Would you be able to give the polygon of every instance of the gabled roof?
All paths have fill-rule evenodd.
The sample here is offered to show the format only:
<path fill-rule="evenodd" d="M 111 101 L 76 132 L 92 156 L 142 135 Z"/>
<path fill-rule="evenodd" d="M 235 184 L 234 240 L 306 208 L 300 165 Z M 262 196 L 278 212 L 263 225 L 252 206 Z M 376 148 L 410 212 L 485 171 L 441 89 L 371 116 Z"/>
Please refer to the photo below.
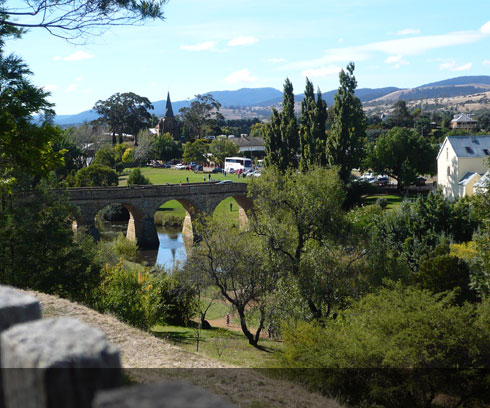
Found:
<path fill-rule="evenodd" d="M 468 115 L 469 114 L 463 113 L 457 116 L 453 117 L 455 118 L 450 121 L 453 123 L 475 123 L 477 122 Z"/>
<path fill-rule="evenodd" d="M 490 170 L 489 170 L 474 184 L 474 188 L 481 188 L 485 189 L 490 187 Z"/>
<path fill-rule="evenodd" d="M 262 147 L 265 145 L 263 139 L 258 137 L 242 137 L 238 138 L 234 138 L 228 139 L 232 141 L 240 147 L 253 147 L 251 146 L 258 147 Z"/>
<path fill-rule="evenodd" d="M 465 186 L 471 181 L 475 178 L 476 178 L 481 176 L 477 173 L 473 172 L 469 172 L 465 174 L 465 176 L 457 183 L 460 185 Z"/>
<path fill-rule="evenodd" d="M 446 139 L 451 145 L 456 154 L 457 157 L 463 157 L 468 158 L 472 157 L 477 158 L 483 158 L 490 157 L 490 135 L 476 136 L 448 136 Z"/>

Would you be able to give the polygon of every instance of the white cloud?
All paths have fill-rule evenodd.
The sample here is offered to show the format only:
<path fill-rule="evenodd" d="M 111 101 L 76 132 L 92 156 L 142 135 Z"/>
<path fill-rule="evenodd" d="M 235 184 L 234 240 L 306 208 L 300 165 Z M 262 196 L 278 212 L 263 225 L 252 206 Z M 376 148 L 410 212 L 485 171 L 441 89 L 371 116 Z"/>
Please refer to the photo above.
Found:
<path fill-rule="evenodd" d="M 325 66 L 327 67 L 323 67 L 316 69 L 309 69 L 302 71 L 302 75 L 311 79 L 312 78 L 322 78 L 328 76 L 337 75 L 341 70 L 341 68 L 336 66 Z"/>
<path fill-rule="evenodd" d="M 452 32 L 438 35 L 410 37 L 369 43 L 357 46 L 349 47 L 328 49 L 323 57 L 306 61 L 302 61 L 290 64 L 287 68 L 296 69 L 306 69 L 319 68 L 326 65 L 337 63 L 345 63 L 351 61 L 357 62 L 369 59 L 376 53 L 386 54 L 388 57 L 393 55 L 402 57 L 419 55 L 431 50 L 476 42 L 490 35 L 490 21 L 477 30 L 472 30 L 457 32 Z"/>
<path fill-rule="evenodd" d="M 67 87 L 65 92 L 68 93 L 70 93 L 74 91 L 78 88 L 78 84 L 74 83 L 72 84 L 71 84 Z"/>
<path fill-rule="evenodd" d="M 486 66 L 490 66 L 490 60 L 484 60 L 483 59 L 482 64 Z"/>
<path fill-rule="evenodd" d="M 54 84 L 48 84 L 41 87 L 46 91 L 51 92 L 52 92 L 57 90 L 58 86 Z"/>
<path fill-rule="evenodd" d="M 251 45 L 256 43 L 259 41 L 256 37 L 246 36 L 240 36 L 242 37 L 237 37 L 227 42 L 228 46 L 242 46 Z"/>
<path fill-rule="evenodd" d="M 441 70 L 448 70 L 454 72 L 469 70 L 472 66 L 472 62 L 461 65 L 457 65 L 455 61 L 453 59 L 452 61 L 448 61 L 440 64 L 440 66 L 439 66 Z"/>
<path fill-rule="evenodd" d="M 406 29 L 401 30 L 397 32 L 396 31 L 396 35 L 402 36 L 403 35 L 411 35 L 420 34 L 420 29 L 416 29 L 408 28 Z"/>
<path fill-rule="evenodd" d="M 74 80 L 77 82 L 80 82 L 84 80 L 84 78 L 82 77 L 78 77 Z"/>
<path fill-rule="evenodd" d="M 490 21 L 488 21 L 480 28 L 480 32 L 485 35 L 489 35 L 490 33 Z"/>
<path fill-rule="evenodd" d="M 59 56 L 55 56 L 54 58 L 53 56 L 53 61 L 57 61 L 61 59 L 61 57 Z"/>
<path fill-rule="evenodd" d="M 276 64 L 280 63 L 285 62 L 285 59 L 283 58 L 270 58 L 266 61 Z"/>
<path fill-rule="evenodd" d="M 404 60 L 402 56 L 398 55 L 396 56 L 389 56 L 386 58 L 384 62 L 388 64 L 393 65 L 393 67 L 397 69 L 404 65 L 408 65 L 409 63 L 408 61 Z"/>
<path fill-rule="evenodd" d="M 242 70 L 237 71 L 230 74 L 223 80 L 229 84 L 246 83 L 254 82 L 258 79 L 256 77 L 252 76 L 250 72 L 246 69 L 242 69 Z"/>
<path fill-rule="evenodd" d="M 205 42 L 199 43 L 192 45 L 182 45 L 181 44 L 180 49 L 188 51 L 199 51 L 214 50 L 216 43 L 216 41 L 207 41 Z"/>

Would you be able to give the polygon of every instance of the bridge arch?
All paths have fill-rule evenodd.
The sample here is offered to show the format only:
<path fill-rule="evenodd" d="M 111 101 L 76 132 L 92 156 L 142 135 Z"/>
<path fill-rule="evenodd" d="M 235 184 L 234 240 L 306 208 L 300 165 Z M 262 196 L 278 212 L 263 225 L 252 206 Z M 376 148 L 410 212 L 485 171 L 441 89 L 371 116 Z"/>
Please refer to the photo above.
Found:
<path fill-rule="evenodd" d="M 233 193 L 223 195 L 210 204 L 208 212 L 211 214 L 215 213 L 217 207 L 224 201 L 229 198 L 233 198 L 238 206 L 238 220 L 240 228 L 246 226 L 253 207 L 253 202 L 250 198 L 244 195 Z"/>

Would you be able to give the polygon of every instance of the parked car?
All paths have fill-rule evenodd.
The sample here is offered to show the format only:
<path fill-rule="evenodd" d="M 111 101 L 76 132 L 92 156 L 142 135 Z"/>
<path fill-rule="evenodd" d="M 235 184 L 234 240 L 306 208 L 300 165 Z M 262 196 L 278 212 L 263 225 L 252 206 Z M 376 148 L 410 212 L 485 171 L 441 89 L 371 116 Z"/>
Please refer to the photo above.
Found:
<path fill-rule="evenodd" d="M 183 170 L 187 168 L 188 166 L 184 164 L 180 163 L 176 165 L 175 168 L 175 169 L 179 170 Z"/>
<path fill-rule="evenodd" d="M 426 184 L 426 180 L 428 180 L 424 177 L 420 176 L 416 178 L 415 185 L 418 186 L 424 186 Z"/>
<path fill-rule="evenodd" d="M 220 167 L 216 167 L 210 172 L 215 173 L 222 173 L 223 171 L 224 170 Z"/>
<path fill-rule="evenodd" d="M 389 182 L 389 177 L 385 175 L 378 175 L 376 183 L 378 185 L 387 185 Z"/>

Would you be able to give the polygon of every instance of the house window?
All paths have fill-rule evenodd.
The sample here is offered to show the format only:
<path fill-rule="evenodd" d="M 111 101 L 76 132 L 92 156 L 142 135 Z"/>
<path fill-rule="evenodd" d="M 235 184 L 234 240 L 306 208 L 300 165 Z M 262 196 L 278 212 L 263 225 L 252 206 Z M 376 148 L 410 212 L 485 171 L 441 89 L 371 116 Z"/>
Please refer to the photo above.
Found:
<path fill-rule="evenodd" d="M 486 156 L 490 156 L 490 153 L 488 149 L 483 149 L 483 151 Z"/>
<path fill-rule="evenodd" d="M 447 175 L 449 178 L 450 174 L 450 168 L 448 165 L 447 170 Z"/>
<path fill-rule="evenodd" d="M 446 160 L 448 160 L 448 148 L 446 148 Z"/>
<path fill-rule="evenodd" d="M 467 153 L 472 154 L 474 154 L 474 152 L 472 148 L 468 146 L 465 147 Z"/>

